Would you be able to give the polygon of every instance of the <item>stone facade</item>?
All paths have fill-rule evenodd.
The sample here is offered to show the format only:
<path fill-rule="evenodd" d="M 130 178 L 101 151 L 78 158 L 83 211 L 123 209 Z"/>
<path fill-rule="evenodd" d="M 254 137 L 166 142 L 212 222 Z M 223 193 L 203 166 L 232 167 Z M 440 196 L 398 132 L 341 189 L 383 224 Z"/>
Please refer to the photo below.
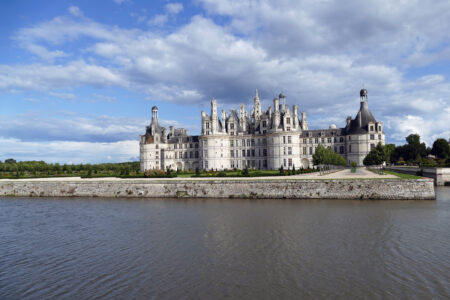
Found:
<path fill-rule="evenodd" d="M 370 150 L 375 147 L 377 143 L 385 144 L 385 136 L 382 123 L 375 120 L 368 107 L 367 90 L 363 89 L 360 93 L 360 109 L 355 118 L 347 117 L 346 126 L 342 128 L 332 125 L 327 129 L 309 130 L 305 111 L 300 116 L 297 104 L 290 107 L 286 104 L 286 96 L 282 93 L 273 100 L 273 109 L 269 106 L 266 112 L 262 110 L 258 92 L 255 93 L 253 109 L 249 114 L 241 104 L 239 111 L 231 110 L 229 115 L 223 109 L 219 118 L 217 102 L 214 98 L 211 102 L 211 114 L 201 111 L 201 121 L 202 127 L 200 136 L 189 136 L 185 129 L 176 129 L 171 126 L 169 132 L 158 124 L 158 107 L 152 107 L 152 120 L 144 135 L 140 135 L 140 162 L 142 171 L 157 169 L 180 169 L 184 170 L 209 169 L 219 170 L 236 168 L 241 169 L 247 167 L 257 169 L 279 169 L 282 165 L 285 169 L 312 167 L 312 157 L 319 144 L 329 148 L 345 157 L 349 165 L 353 161 L 359 165 L 363 165 L 363 160 Z"/>
<path fill-rule="evenodd" d="M 148 180 L 143 179 L 107 181 L 99 179 L 40 181 L 16 180 L 0 180 L 0 196 L 49 197 L 136 197 L 155 198 L 178 197 L 201 198 L 256 198 L 261 199 L 265 198 L 278 199 L 284 198 L 295 199 L 379 199 L 430 200 L 435 199 L 433 179 L 404 180 L 406 179 L 324 180 L 271 179 L 250 179 L 232 180 Z"/>

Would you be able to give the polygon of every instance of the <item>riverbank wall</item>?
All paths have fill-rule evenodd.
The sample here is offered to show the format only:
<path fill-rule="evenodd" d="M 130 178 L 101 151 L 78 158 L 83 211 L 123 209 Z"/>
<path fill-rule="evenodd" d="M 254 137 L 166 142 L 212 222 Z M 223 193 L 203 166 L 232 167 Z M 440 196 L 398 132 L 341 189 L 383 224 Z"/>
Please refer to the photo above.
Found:
<path fill-rule="evenodd" d="M 132 197 L 155 198 L 217 198 L 294 199 L 344 199 L 415 200 L 430 200 L 435 199 L 433 179 L 418 179 L 414 180 L 402 179 L 368 179 L 360 180 L 356 179 L 336 180 L 282 180 L 278 179 L 264 180 L 253 179 L 241 180 L 219 180 L 167 180 L 126 179 L 116 180 L 98 180 L 94 179 L 74 180 L 44 180 L 46 181 L 27 180 L 0 180 L 0 196 L 61 197 Z"/>
<path fill-rule="evenodd" d="M 422 174 L 419 176 L 423 176 L 433 178 L 436 186 L 450 185 L 450 168 L 422 168 L 411 166 L 412 167 L 406 166 L 395 166 L 393 167 L 387 167 L 386 169 L 401 173 L 413 175 Z"/>

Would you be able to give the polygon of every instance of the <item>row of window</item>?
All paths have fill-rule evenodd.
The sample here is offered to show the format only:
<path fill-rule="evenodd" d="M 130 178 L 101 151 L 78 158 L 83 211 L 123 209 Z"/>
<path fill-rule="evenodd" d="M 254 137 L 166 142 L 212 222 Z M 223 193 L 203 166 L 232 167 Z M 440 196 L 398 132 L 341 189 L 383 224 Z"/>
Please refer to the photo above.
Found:
<path fill-rule="evenodd" d="M 197 143 L 194 144 L 190 143 L 190 144 L 174 144 L 174 149 L 183 149 L 183 145 L 184 145 L 184 148 L 187 149 L 189 145 L 189 148 L 199 148 L 199 144 Z"/>
<path fill-rule="evenodd" d="M 230 140 L 230 145 L 231 147 L 248 146 L 246 147 L 254 146 L 256 145 L 255 143 L 255 139 L 242 139 L 241 141 L 239 140 Z M 265 139 L 257 139 L 257 143 L 258 147 L 260 145 L 265 145 L 267 144 L 267 140 Z"/>
<path fill-rule="evenodd" d="M 175 159 L 180 158 L 199 158 L 199 151 L 192 151 L 188 152 L 175 152 Z"/>

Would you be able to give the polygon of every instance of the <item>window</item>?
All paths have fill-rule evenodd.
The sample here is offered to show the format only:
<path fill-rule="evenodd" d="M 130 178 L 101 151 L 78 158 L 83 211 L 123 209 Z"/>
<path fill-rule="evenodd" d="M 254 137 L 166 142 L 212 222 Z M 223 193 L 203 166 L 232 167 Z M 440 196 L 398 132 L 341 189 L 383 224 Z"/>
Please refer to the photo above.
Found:
<path fill-rule="evenodd" d="M 340 137 L 339 141 L 342 143 L 343 141 L 344 143 L 344 141 L 343 137 Z"/>
<path fill-rule="evenodd" d="M 199 151 L 195 151 L 195 158 L 199 158 Z"/>
<path fill-rule="evenodd" d="M 246 154 L 245 150 L 242 150 L 242 156 L 245 157 L 245 152 Z"/>
<path fill-rule="evenodd" d="M 210 125 L 208 121 L 206 124 L 206 128 L 209 129 L 210 127 Z"/>
<path fill-rule="evenodd" d="M 174 144 L 174 149 L 177 149 L 177 144 Z"/>
<path fill-rule="evenodd" d="M 290 127 L 288 125 L 287 130 L 288 131 L 290 131 Z"/>
<path fill-rule="evenodd" d="M 291 144 L 292 142 L 292 137 L 290 136 L 288 136 L 288 144 Z"/>
<path fill-rule="evenodd" d="M 195 145 L 195 148 L 199 148 L 199 144 L 197 142 Z"/>
<path fill-rule="evenodd" d="M 184 152 L 184 158 L 188 158 L 188 152 Z"/>
<path fill-rule="evenodd" d="M 250 150 L 248 148 L 247 153 L 247 157 L 251 156 L 250 155 Z"/>
<path fill-rule="evenodd" d="M 305 144 L 307 143 L 307 139 L 304 138 L 303 141 L 304 145 Z"/>
<path fill-rule="evenodd" d="M 337 153 L 338 152 L 337 147 L 336 145 L 334 148 L 334 152 Z"/>
<path fill-rule="evenodd" d="M 236 157 L 239 157 L 239 152 L 240 151 L 236 150 L 235 149 Z"/>
<path fill-rule="evenodd" d="M 315 138 L 315 143 L 319 143 L 319 139 L 317 138 Z"/>
<path fill-rule="evenodd" d="M 189 148 L 193 148 L 193 144 L 191 144 L 193 143 L 189 144 Z"/>
<path fill-rule="evenodd" d="M 352 148 L 350 144 L 349 146 L 349 153 L 353 152 L 352 151 Z"/>
<path fill-rule="evenodd" d="M 325 138 L 322 138 L 321 141 L 323 143 L 325 143 Z"/>
<path fill-rule="evenodd" d="M 303 155 L 307 155 L 307 147 L 303 147 Z"/>
<path fill-rule="evenodd" d="M 379 140 L 381 140 L 381 134 L 379 134 L 378 137 Z"/>
<path fill-rule="evenodd" d="M 289 116 L 286 120 L 286 123 L 289 124 L 290 124 L 290 120 Z"/>
<path fill-rule="evenodd" d="M 232 136 L 234 136 L 234 132 L 232 130 L 230 134 Z"/>
<path fill-rule="evenodd" d="M 351 141 L 351 136 L 348 136 L 348 140 Z"/>
<path fill-rule="evenodd" d="M 250 139 L 247 139 L 247 147 L 251 146 L 250 145 Z"/>
<path fill-rule="evenodd" d="M 156 151 L 156 155 L 160 154 L 159 153 L 159 151 Z"/>
<path fill-rule="evenodd" d="M 267 160 L 264 160 L 263 163 L 263 167 L 267 167 Z"/>
<path fill-rule="evenodd" d="M 288 160 L 288 166 L 291 167 L 292 167 L 292 160 L 290 157 Z"/>
<path fill-rule="evenodd" d="M 265 121 L 263 121 L 262 124 L 263 127 L 266 127 L 267 126 L 267 122 Z"/>
<path fill-rule="evenodd" d="M 337 137 L 334 137 L 334 143 L 338 142 L 337 141 Z"/>
<path fill-rule="evenodd" d="M 253 139 L 251 139 L 251 146 L 255 146 L 255 140 Z"/>
<path fill-rule="evenodd" d="M 204 157 L 207 158 L 208 156 L 208 150 L 204 150 Z"/>
<path fill-rule="evenodd" d="M 309 141 L 312 145 L 313 142 L 313 139 L 311 138 L 310 137 Z"/>
<path fill-rule="evenodd" d="M 252 156 L 254 157 L 255 155 L 255 150 L 253 148 L 251 151 Z"/>
<path fill-rule="evenodd" d="M 283 136 L 283 144 L 286 144 L 286 138 L 287 137 Z"/>
<path fill-rule="evenodd" d="M 381 131 L 381 126 L 379 126 L 378 129 L 378 131 Z"/>
<path fill-rule="evenodd" d="M 292 147 L 288 147 L 288 155 L 292 155 Z"/>
<path fill-rule="evenodd" d="M 286 159 L 283 159 L 283 164 L 285 168 L 286 166 Z"/>
<path fill-rule="evenodd" d="M 231 140 L 230 142 L 230 146 L 233 147 L 234 147 L 234 140 Z"/>
<path fill-rule="evenodd" d="M 374 140 L 375 139 L 375 135 L 374 134 L 370 134 L 370 140 Z"/>
<path fill-rule="evenodd" d="M 194 153 L 195 152 L 191 151 L 189 156 L 190 158 L 194 158 Z"/>
<path fill-rule="evenodd" d="M 263 149 L 263 156 L 267 156 L 267 149 Z"/>
<path fill-rule="evenodd" d="M 175 152 L 175 157 L 173 158 L 177 159 L 177 154 L 179 153 Z"/>
<path fill-rule="evenodd" d="M 343 154 L 344 152 L 344 146 L 340 146 L 340 153 Z"/>
<path fill-rule="evenodd" d="M 312 155 L 313 153 L 313 147 L 309 147 L 309 154 Z"/>
<path fill-rule="evenodd" d="M 332 139 L 330 137 L 327 139 L 328 143 L 331 143 L 332 141 Z"/>
<path fill-rule="evenodd" d="M 233 130 L 234 130 L 234 123 L 231 123 L 230 125 L 230 129 Z"/>
<path fill-rule="evenodd" d="M 234 161 L 231 161 L 231 168 L 235 168 L 235 164 Z"/>
<path fill-rule="evenodd" d="M 374 126 L 372 124 L 370 127 L 370 131 L 374 131 Z"/>
<path fill-rule="evenodd" d="M 372 151 L 375 147 L 375 144 L 371 143 L 373 144 L 370 144 L 370 148 Z"/>
<path fill-rule="evenodd" d="M 286 147 L 284 147 L 283 150 L 283 154 L 286 155 Z"/>
<path fill-rule="evenodd" d="M 208 169 L 208 161 L 205 161 L 205 167 L 204 165 L 205 169 Z"/>

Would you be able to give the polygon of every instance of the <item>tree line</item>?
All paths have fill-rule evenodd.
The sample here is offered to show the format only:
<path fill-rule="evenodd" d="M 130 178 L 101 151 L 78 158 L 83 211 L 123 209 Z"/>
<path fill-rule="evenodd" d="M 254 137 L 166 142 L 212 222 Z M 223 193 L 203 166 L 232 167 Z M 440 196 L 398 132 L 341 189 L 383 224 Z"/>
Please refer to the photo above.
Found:
<path fill-rule="evenodd" d="M 427 167 L 450 167 L 450 144 L 444 139 L 440 138 L 436 139 L 431 147 L 426 147 L 425 143 L 421 142 L 419 134 L 411 134 L 406 137 L 406 144 L 399 146 L 392 144 L 383 145 L 379 144 L 373 149 L 368 154 L 363 161 L 364 165 L 382 165 L 385 161 L 387 165 L 395 164 L 396 165 L 413 165 Z"/>
<path fill-rule="evenodd" d="M 12 176 L 19 177 L 26 176 L 30 177 L 37 176 L 41 177 L 43 176 L 65 176 L 81 176 L 102 175 L 109 176 L 137 174 L 140 169 L 140 162 L 134 162 L 112 163 L 88 164 L 71 164 L 47 163 L 43 161 L 23 161 L 17 162 L 15 159 L 11 158 L 4 161 L 5 162 L 0 161 L 0 174 L 3 176 Z"/>

